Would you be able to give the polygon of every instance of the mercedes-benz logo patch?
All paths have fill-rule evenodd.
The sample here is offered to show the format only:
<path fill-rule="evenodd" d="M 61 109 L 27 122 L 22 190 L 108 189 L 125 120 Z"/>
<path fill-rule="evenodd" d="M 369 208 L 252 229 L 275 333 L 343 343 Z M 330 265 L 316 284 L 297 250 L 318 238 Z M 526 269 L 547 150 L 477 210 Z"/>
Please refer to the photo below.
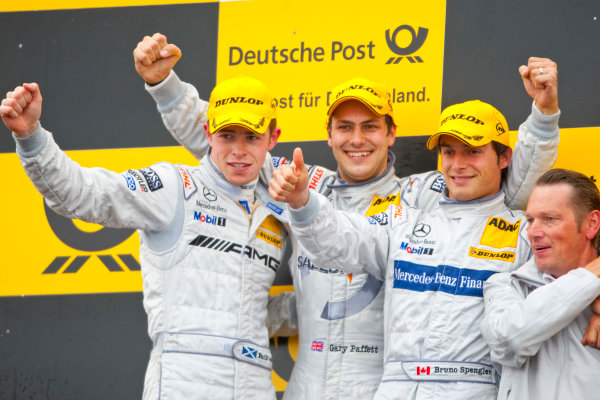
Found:
<path fill-rule="evenodd" d="M 215 191 L 209 188 L 205 187 L 203 189 L 203 194 L 205 198 L 209 201 L 216 201 L 217 199 L 217 195 Z"/>
<path fill-rule="evenodd" d="M 428 235 L 430 233 L 431 229 L 430 225 L 420 223 L 415 226 L 415 227 L 413 231 L 413 235 L 417 237 L 424 237 Z"/>

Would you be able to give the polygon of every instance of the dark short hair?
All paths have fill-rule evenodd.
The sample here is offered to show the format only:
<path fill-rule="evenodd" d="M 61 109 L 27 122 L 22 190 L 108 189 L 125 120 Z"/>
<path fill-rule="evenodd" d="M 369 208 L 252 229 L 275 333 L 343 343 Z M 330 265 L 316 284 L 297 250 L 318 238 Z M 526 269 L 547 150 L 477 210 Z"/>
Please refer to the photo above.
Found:
<path fill-rule="evenodd" d="M 595 184 L 590 178 L 583 174 L 575 171 L 564 169 L 551 169 L 538 178 L 535 186 L 546 186 L 562 184 L 568 184 L 571 188 L 571 203 L 578 225 L 578 229 L 580 229 L 584 219 L 591 212 L 595 210 L 600 210 L 600 192 Z M 600 243 L 600 230 L 591 242 L 597 250 Z"/>
<path fill-rule="evenodd" d="M 268 128 L 271 133 L 276 127 L 277 129 L 277 122 L 276 118 L 273 118 L 270 122 L 269 126 Z"/>
<path fill-rule="evenodd" d="M 498 142 L 494 141 L 492 141 L 492 146 L 498 157 L 498 160 L 500 160 L 500 157 L 505 155 L 510 148 L 510 147 Z M 510 164 L 506 167 L 502 169 L 501 174 L 501 182 L 503 183 L 506 181 Z"/>
<path fill-rule="evenodd" d="M 385 117 L 385 122 L 387 127 L 388 135 L 391 131 L 392 127 L 395 127 L 396 125 L 392 117 L 388 114 L 386 114 Z"/>

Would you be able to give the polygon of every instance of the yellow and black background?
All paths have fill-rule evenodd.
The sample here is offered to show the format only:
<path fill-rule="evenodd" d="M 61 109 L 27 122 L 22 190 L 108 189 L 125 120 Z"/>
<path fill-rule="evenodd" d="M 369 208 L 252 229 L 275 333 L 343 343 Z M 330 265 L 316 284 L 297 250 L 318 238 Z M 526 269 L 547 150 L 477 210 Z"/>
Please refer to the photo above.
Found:
<path fill-rule="evenodd" d="M 550 57 L 559 64 L 561 145 L 557 166 L 575 169 L 595 178 L 599 175 L 595 153 L 600 140 L 600 4 L 594 0 L 582 0 L 568 3 L 555 0 L 484 2 L 475 0 L 366 2 L 362 1 L 290 1 L 202 2 L 121 0 L 34 0 L 0 5 L 0 94 L 24 82 L 39 82 L 44 100 L 41 121 L 70 156 L 86 167 L 100 166 L 119 171 L 147 166 L 160 160 L 193 164 L 198 162 L 170 137 L 133 67 L 131 52 L 143 36 L 162 31 L 184 51 L 176 70 L 182 79 L 194 84 L 205 99 L 217 81 L 241 74 L 252 75 L 266 82 L 280 102 L 279 122 L 284 132 L 274 154 L 290 157 L 293 147 L 300 145 L 310 161 L 334 168 L 324 129 L 328 90 L 356 74 L 387 83 L 393 93 L 400 134 L 393 149 L 397 156 L 396 169 L 400 175 L 436 168 L 436 155 L 425 149 L 426 135 L 434 131 L 441 108 L 457 102 L 480 98 L 502 110 L 512 131 L 527 117 L 532 102 L 523 89 L 517 69 L 530 56 Z M 0 127 L 0 165 L 3 176 L 0 203 L 0 399 L 140 399 L 150 346 L 142 302 L 137 233 L 126 230 L 114 230 L 60 217 L 47 208 L 23 172 L 14 151 L 13 141 L 7 129 Z M 272 343 L 275 385 L 281 397 L 295 358 L 297 341 L 280 338 Z M 292 289 L 289 273 L 282 267 L 271 293 Z"/>

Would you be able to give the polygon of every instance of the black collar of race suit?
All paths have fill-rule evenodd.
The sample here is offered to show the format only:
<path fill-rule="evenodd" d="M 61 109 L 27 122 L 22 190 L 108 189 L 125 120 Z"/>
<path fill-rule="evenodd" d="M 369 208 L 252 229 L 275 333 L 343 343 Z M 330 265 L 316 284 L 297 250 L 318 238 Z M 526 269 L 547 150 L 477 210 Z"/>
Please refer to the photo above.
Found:
<path fill-rule="evenodd" d="M 339 168 L 336 174 L 336 179 L 335 183 L 326 185 L 328 188 L 332 189 L 344 187 L 357 187 L 367 185 L 377 181 L 381 179 L 387 175 L 389 171 L 393 168 L 396 160 L 396 156 L 392 151 L 388 150 L 388 161 L 386 169 L 382 173 L 375 177 L 367 180 L 356 183 L 348 183 L 341 179 L 339 172 Z"/>

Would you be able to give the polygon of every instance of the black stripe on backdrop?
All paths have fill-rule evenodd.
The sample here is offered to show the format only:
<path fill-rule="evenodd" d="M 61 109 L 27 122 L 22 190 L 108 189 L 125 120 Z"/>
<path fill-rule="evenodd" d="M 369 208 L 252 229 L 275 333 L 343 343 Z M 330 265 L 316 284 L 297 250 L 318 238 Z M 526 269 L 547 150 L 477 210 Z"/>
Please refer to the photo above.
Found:
<path fill-rule="evenodd" d="M 525 92 L 517 70 L 521 64 L 526 64 L 529 56 L 548 57 L 557 62 L 559 70 L 559 105 L 562 112 L 560 122 L 561 128 L 600 126 L 600 75 L 597 70 L 600 63 L 600 3 L 596 0 L 581 0 L 570 2 L 539 0 L 512 0 L 483 2 L 476 0 L 448 0 L 447 7 L 442 105 L 446 106 L 471 99 L 480 99 L 496 106 L 506 116 L 510 130 L 516 130 L 529 113 L 532 101 Z"/>
<path fill-rule="evenodd" d="M 196 86 L 203 97 L 207 99 L 215 83 L 219 3 L 181 5 L 88 9 L 30 12 L 0 13 L 0 91 L 2 95 L 23 82 L 37 81 L 41 86 L 44 101 L 41 121 L 48 130 L 52 131 L 61 147 L 66 150 L 81 149 L 122 148 L 177 145 L 164 128 L 150 96 L 145 93 L 143 82 L 134 69 L 132 51 L 144 35 L 159 32 L 165 33 L 169 39 L 181 47 L 184 55 L 177 67 L 177 71 Z M 14 152 L 14 143 L 2 125 L 0 139 L 0 152 Z"/>

